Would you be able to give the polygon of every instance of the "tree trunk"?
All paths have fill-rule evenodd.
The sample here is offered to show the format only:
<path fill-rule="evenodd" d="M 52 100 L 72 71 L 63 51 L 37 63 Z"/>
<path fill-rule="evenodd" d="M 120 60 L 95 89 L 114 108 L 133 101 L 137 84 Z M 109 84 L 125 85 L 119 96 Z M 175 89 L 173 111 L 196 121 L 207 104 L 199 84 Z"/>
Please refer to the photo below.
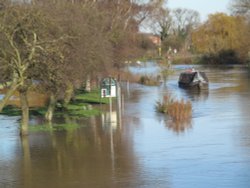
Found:
<path fill-rule="evenodd" d="M 24 90 L 20 90 L 19 92 L 21 105 L 22 114 L 21 123 L 20 135 L 23 136 L 24 136 L 28 135 L 28 131 L 29 119 L 29 108 L 27 96 L 27 91 L 25 88 Z"/>
<path fill-rule="evenodd" d="M 11 85 L 10 89 L 8 89 L 8 90 L 4 97 L 0 102 L 0 113 L 8 101 L 9 99 L 13 94 L 16 90 L 18 86 L 18 85 L 14 83 L 14 84 Z"/>
<path fill-rule="evenodd" d="M 50 97 L 49 105 L 47 111 L 45 115 L 45 119 L 49 122 L 53 121 L 52 120 L 55 107 L 56 103 L 56 98 L 54 94 L 51 94 Z"/>
<path fill-rule="evenodd" d="M 24 187 L 32 187 L 32 184 L 30 180 L 31 179 L 33 174 L 32 173 L 32 168 L 31 157 L 30 150 L 29 137 L 21 137 L 22 150 L 23 154 L 22 153 L 23 162 L 25 169 L 24 167 L 22 172 L 23 176 L 23 183 Z"/>
<path fill-rule="evenodd" d="M 70 101 L 73 95 L 74 89 L 73 84 L 69 82 L 67 84 L 67 88 L 65 92 L 64 99 L 64 105 L 68 105 L 68 104 Z"/>
<path fill-rule="evenodd" d="M 87 76 L 85 90 L 88 92 L 92 91 L 91 90 L 91 80 L 90 76 Z"/>

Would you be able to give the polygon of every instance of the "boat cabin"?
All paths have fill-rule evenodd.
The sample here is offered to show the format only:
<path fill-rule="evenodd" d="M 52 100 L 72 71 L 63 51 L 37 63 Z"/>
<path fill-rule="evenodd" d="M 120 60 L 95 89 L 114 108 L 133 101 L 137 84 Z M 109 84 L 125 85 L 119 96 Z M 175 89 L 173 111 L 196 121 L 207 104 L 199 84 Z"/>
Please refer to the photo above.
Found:
<path fill-rule="evenodd" d="M 209 82 L 207 77 L 205 73 L 206 72 L 203 72 L 197 71 L 193 69 L 181 73 L 179 77 L 179 82 L 178 80 L 179 87 L 186 88 L 191 88 L 204 89 L 208 89 L 208 82 Z"/>

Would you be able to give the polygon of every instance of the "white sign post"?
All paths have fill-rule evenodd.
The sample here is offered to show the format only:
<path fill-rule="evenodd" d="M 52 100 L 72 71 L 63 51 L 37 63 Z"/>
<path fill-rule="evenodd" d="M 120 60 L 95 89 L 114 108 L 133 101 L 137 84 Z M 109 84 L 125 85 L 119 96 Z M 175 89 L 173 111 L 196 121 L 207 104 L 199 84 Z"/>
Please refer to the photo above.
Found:
<path fill-rule="evenodd" d="M 110 116 L 112 113 L 112 97 L 116 97 L 117 93 L 116 95 L 117 87 L 117 83 L 115 79 L 110 77 L 106 77 L 108 78 L 104 78 L 101 83 L 101 96 L 102 98 L 109 97 L 110 111 Z"/>
<path fill-rule="evenodd" d="M 116 97 L 117 93 L 116 95 L 116 90 L 117 84 L 116 80 L 110 77 L 106 77 L 108 78 L 104 78 L 102 81 L 101 86 L 101 96 L 102 98 L 107 97 Z"/>

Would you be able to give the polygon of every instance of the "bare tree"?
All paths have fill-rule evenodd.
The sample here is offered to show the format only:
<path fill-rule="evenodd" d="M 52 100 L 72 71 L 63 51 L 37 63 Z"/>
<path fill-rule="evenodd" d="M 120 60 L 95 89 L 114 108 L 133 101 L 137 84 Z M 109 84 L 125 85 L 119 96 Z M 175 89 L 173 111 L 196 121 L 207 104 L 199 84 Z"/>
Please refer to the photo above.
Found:
<path fill-rule="evenodd" d="M 50 98 L 50 102 L 46 116 L 49 121 L 52 119 L 56 101 L 62 96 L 65 100 L 66 104 L 74 94 L 75 82 L 83 82 L 89 80 L 89 78 L 109 74 L 115 67 L 119 67 L 122 61 L 136 55 L 137 41 L 137 33 L 139 25 L 155 10 L 164 3 L 162 0 L 151 0 L 145 3 L 143 0 L 94 0 L 90 1 L 84 0 L 51 0 L 32 0 L 32 3 L 15 3 L 0 10 L 0 38 L 2 47 L 0 53 L 1 63 L 0 72 L 6 76 L 1 78 L 5 81 L 10 81 L 11 85 L 4 99 L 0 101 L 0 109 L 2 109 L 8 99 L 14 91 L 18 91 L 20 95 L 22 110 L 21 134 L 27 134 L 28 130 L 29 110 L 29 105 L 27 101 L 27 93 L 32 85 L 34 80 L 39 81 L 41 91 L 46 91 Z"/>
<path fill-rule="evenodd" d="M 188 9 L 184 9 L 179 8 L 172 10 L 173 22 L 174 25 L 173 28 L 175 34 L 181 36 L 185 36 L 194 28 L 198 25 L 200 21 L 199 14 L 198 12 L 193 10 Z"/>
<path fill-rule="evenodd" d="M 234 14 L 239 15 L 243 15 L 247 17 L 249 21 L 250 19 L 250 0 L 231 0 L 230 9 L 231 7 L 231 12 Z"/>
<path fill-rule="evenodd" d="M 9 75 L 7 78 L 11 84 L 4 98 L 0 102 L 0 111 L 2 109 L 14 91 L 19 91 L 22 113 L 20 134 L 24 135 L 28 134 L 29 110 L 29 106 L 27 97 L 27 93 L 32 83 L 33 76 L 37 66 L 42 60 L 46 61 L 49 56 L 53 55 L 54 59 L 56 56 L 57 50 L 53 47 L 57 41 L 53 38 L 50 38 L 48 24 L 50 24 L 49 19 L 38 10 L 31 8 L 28 4 L 27 6 L 22 4 L 23 5 L 12 5 L 7 7 L 1 12 L 0 21 L 0 43 L 1 47 L 0 56 L 1 64 L 5 67 L 1 71 Z"/>

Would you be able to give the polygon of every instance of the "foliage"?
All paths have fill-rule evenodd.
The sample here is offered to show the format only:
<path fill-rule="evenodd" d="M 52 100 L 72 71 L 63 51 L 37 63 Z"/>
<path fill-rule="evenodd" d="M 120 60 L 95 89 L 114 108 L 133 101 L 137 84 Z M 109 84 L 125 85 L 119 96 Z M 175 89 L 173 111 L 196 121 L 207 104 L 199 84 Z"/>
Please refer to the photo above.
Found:
<path fill-rule="evenodd" d="M 16 107 L 17 106 L 10 105 L 6 105 L 0 113 L 1 114 L 11 116 L 16 116 L 21 115 L 21 109 Z"/>
<path fill-rule="evenodd" d="M 153 30 L 160 36 L 162 44 L 163 50 L 165 52 L 167 52 L 170 48 L 174 49 L 178 49 L 178 51 L 187 51 L 190 45 L 190 35 L 192 31 L 196 28 L 200 21 L 199 14 L 198 12 L 190 9 L 185 9 L 179 8 L 171 10 L 166 8 L 161 8 L 158 12 L 158 14 L 155 14 L 154 23 L 152 23 Z"/>
<path fill-rule="evenodd" d="M 57 131 L 61 131 L 66 130 L 66 131 L 70 130 L 74 130 L 81 127 L 79 124 L 44 124 L 40 125 L 33 125 L 29 127 L 29 131 L 34 132 L 46 132 Z"/>
<path fill-rule="evenodd" d="M 42 78 L 50 78 L 55 69 L 47 69 L 48 71 L 44 72 L 44 67 L 48 67 L 46 62 L 53 62 L 53 65 L 62 62 L 63 57 L 61 50 L 62 45 L 60 45 L 61 39 L 55 38 L 56 24 L 54 24 L 48 16 L 42 12 L 40 10 L 25 4 L 14 4 L 6 5 L 0 12 L 0 59 L 3 67 L 0 71 L 6 80 L 11 82 L 11 85 L 8 91 L 0 102 L 0 112 L 4 106 L 15 91 L 19 92 L 22 113 L 21 124 L 21 134 L 26 135 L 27 134 L 29 118 L 29 108 L 27 94 L 32 84 L 32 80 L 41 78 L 41 72 L 46 73 L 46 75 Z"/>
<path fill-rule="evenodd" d="M 159 81 L 155 78 L 151 76 L 145 75 L 144 75 L 140 77 L 139 82 L 141 84 L 150 86 L 154 86 L 159 85 Z"/>
<path fill-rule="evenodd" d="M 156 105 L 155 107 L 157 112 L 166 113 L 168 113 L 168 109 L 170 105 L 174 102 L 174 98 L 170 95 L 166 95 L 164 96 L 162 101 L 158 101 L 157 100 Z"/>
<path fill-rule="evenodd" d="M 76 95 L 75 99 L 71 101 L 68 105 L 64 106 L 63 107 L 62 103 L 58 102 L 55 108 L 55 116 L 61 116 L 67 114 L 71 116 L 84 117 L 88 117 L 97 115 L 101 114 L 99 110 L 92 107 L 91 104 L 99 104 L 101 103 L 108 104 L 109 100 L 106 98 L 100 98 L 100 93 L 97 89 L 92 92 L 88 93 L 80 93 Z M 3 110 L 0 114 L 2 114 L 10 116 L 20 116 L 21 114 L 21 110 L 18 106 L 8 105 L 3 108 Z M 30 108 L 30 115 L 37 116 L 44 116 L 46 113 L 46 107 L 32 107 L 34 108 Z"/>
<path fill-rule="evenodd" d="M 243 17 L 228 16 L 228 15 L 221 13 L 216 14 L 210 15 L 208 21 L 201 25 L 197 30 L 193 32 L 192 36 L 192 40 L 193 46 L 197 52 L 209 55 L 210 56 L 225 57 L 226 53 L 227 55 L 235 57 L 235 61 L 239 56 L 239 60 L 243 61 L 246 60 L 248 49 L 247 47 L 249 43 L 248 31 L 246 23 Z M 231 59 L 233 58 L 228 58 Z"/>
<path fill-rule="evenodd" d="M 185 120 L 190 118 L 192 114 L 192 106 L 190 102 L 186 102 L 183 100 L 179 100 L 181 101 L 175 101 L 169 105 L 168 110 L 168 112 L 167 112 L 170 117 L 175 121 L 180 121 Z"/>
<path fill-rule="evenodd" d="M 235 51 L 231 50 L 222 50 L 217 53 L 215 54 L 210 54 L 202 56 L 201 61 L 202 62 L 206 62 L 210 64 L 219 64 L 217 63 L 224 64 L 235 64 L 241 62 L 241 61 Z"/>
<path fill-rule="evenodd" d="M 129 1 L 71 1 L 65 0 L 57 1 L 43 0 L 45 1 L 33 0 L 31 4 L 23 1 L 1 1 L 0 8 L 0 55 L 1 65 L 0 70 L 1 76 L 0 83 L 4 82 L 11 81 L 11 85 L 3 100 L 0 101 L 0 111 L 14 92 L 19 91 L 23 111 L 21 124 L 27 126 L 29 117 L 29 106 L 27 98 L 27 94 L 30 88 L 34 85 L 34 81 L 39 83 L 38 92 L 46 92 L 49 96 L 50 100 L 46 117 L 49 121 L 53 116 L 53 112 L 58 99 L 64 98 L 65 104 L 74 96 L 74 89 L 80 86 L 85 82 L 90 81 L 104 75 L 106 76 L 115 69 L 120 68 L 123 61 L 131 59 L 142 53 L 145 49 L 142 43 L 138 43 L 138 36 L 137 34 L 139 26 L 148 16 L 156 6 L 162 5 L 163 1 L 159 0 L 151 2 Z"/>

